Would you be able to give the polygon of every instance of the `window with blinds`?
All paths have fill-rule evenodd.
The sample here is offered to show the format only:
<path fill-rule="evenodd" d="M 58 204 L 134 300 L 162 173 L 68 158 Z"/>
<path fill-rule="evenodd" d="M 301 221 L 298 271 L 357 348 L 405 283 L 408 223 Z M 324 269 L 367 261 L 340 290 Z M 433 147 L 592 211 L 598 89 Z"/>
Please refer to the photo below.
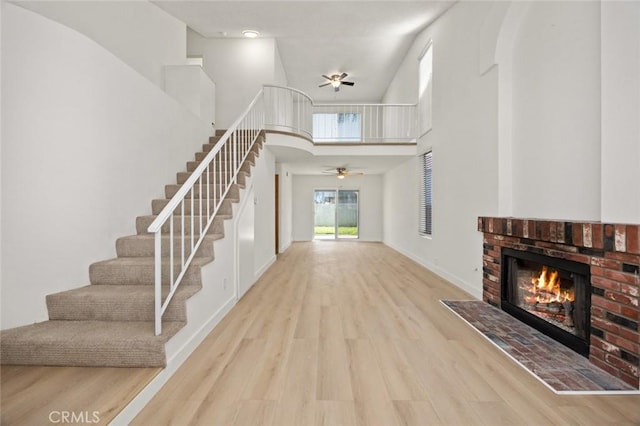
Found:
<path fill-rule="evenodd" d="M 419 233 L 422 235 L 432 235 L 432 151 L 430 151 L 420 156 L 420 188 L 419 219 Z"/>

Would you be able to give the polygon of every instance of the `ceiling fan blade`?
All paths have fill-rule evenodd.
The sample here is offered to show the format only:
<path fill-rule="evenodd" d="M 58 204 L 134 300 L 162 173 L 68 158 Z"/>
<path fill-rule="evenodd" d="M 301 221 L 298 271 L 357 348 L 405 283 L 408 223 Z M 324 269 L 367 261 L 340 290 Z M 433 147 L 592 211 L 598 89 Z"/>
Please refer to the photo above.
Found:
<path fill-rule="evenodd" d="M 346 73 L 342 73 L 339 77 L 338 79 L 341 80 L 347 77 L 349 75 Z"/>
<path fill-rule="evenodd" d="M 318 86 L 319 87 L 324 87 L 331 84 L 332 83 L 325 83 Z"/>
<path fill-rule="evenodd" d="M 361 172 L 346 172 L 345 175 L 350 176 L 362 176 L 365 174 Z"/>
<path fill-rule="evenodd" d="M 330 77 L 326 75 L 323 75 L 321 76 L 328 80 L 332 80 L 331 79 Z"/>
<path fill-rule="evenodd" d="M 343 84 L 349 86 L 354 86 L 355 83 L 353 82 L 342 81 L 341 84 Z"/>

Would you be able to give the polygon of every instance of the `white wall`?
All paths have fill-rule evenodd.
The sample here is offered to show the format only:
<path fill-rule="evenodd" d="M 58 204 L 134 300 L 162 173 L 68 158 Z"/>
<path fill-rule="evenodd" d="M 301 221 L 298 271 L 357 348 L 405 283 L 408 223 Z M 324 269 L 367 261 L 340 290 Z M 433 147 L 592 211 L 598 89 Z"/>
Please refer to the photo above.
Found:
<path fill-rule="evenodd" d="M 237 228 L 235 234 L 237 245 L 237 297 L 240 298 L 252 287 L 255 281 L 255 250 L 256 246 L 255 242 L 255 209 L 253 184 L 247 190 L 247 197 L 241 205 L 238 210 Z"/>
<path fill-rule="evenodd" d="M 513 48 L 513 215 L 519 217 L 583 220 L 600 220 L 600 2 L 533 2 L 521 24 Z"/>
<path fill-rule="evenodd" d="M 104 47 L 158 86 L 163 88 L 163 65 L 185 65 L 186 55 L 186 25 L 150 2 L 144 1 L 24 1 L 17 4 L 48 17 L 86 35 Z"/>
<path fill-rule="evenodd" d="M 255 181 L 254 197 L 255 217 L 255 227 L 254 270 L 257 275 L 261 275 L 271 263 L 275 262 L 275 178 L 276 170 L 275 159 L 272 153 L 267 149 L 264 146 L 260 154 L 260 159 L 252 171 Z"/>
<path fill-rule="evenodd" d="M 640 2 L 601 2 L 601 6 L 602 104 L 601 108 L 602 120 L 601 220 L 605 222 L 632 223 L 640 223 Z"/>
<path fill-rule="evenodd" d="M 3 2 L 2 6 L 2 247 L 2 328 L 12 327 L 46 319 L 45 295 L 88 284 L 88 267 L 93 262 L 113 257 L 115 238 L 135 232 L 135 216 L 150 214 L 150 199 L 162 197 L 164 184 L 175 180 L 175 175 L 207 139 L 210 128 L 152 83 L 91 40 L 70 29 L 17 6 Z"/>
<path fill-rule="evenodd" d="M 205 72 L 212 78 L 216 85 L 216 110 L 217 116 L 216 127 L 222 129 L 229 127 L 247 107 L 264 84 L 273 84 L 283 76 L 276 76 L 276 47 L 274 39 L 256 38 L 258 39 L 234 38 L 225 39 L 217 38 L 205 38 L 190 29 L 187 36 L 188 56 L 203 56 Z"/>
<path fill-rule="evenodd" d="M 336 189 L 359 190 L 359 241 L 382 241 L 382 175 L 353 176 L 341 181 L 332 176 L 293 175 L 292 195 L 293 219 L 292 228 L 294 241 L 309 241 L 313 239 L 314 221 L 314 189 Z"/>
<path fill-rule="evenodd" d="M 417 37 L 393 80 L 384 98 L 385 102 L 415 102 L 418 91 L 418 58 L 429 41 L 433 41 L 433 101 L 432 130 L 418 142 L 418 154 L 433 149 L 433 236 L 429 238 L 418 236 L 418 160 L 413 158 L 388 172 L 384 177 L 384 242 L 434 271 L 477 297 L 481 296 L 482 268 L 482 236 L 477 231 L 477 215 L 494 213 L 497 208 L 498 162 L 497 154 L 497 71 L 494 67 L 480 76 L 479 67 L 480 33 L 485 30 L 484 21 L 491 11 L 491 3 L 462 2 L 455 5 L 432 25 Z"/>
<path fill-rule="evenodd" d="M 286 74 L 286 71 L 283 64 L 279 50 L 276 41 L 275 46 L 275 74 L 273 84 L 281 86 L 288 86 L 288 78 Z"/>
<path fill-rule="evenodd" d="M 277 164 L 277 172 L 279 175 L 279 245 L 278 252 L 282 253 L 289 247 L 293 240 L 293 176 L 287 164 Z"/>
<path fill-rule="evenodd" d="M 215 85 L 200 65 L 173 65 L 165 67 L 164 86 L 164 90 L 182 104 L 195 115 L 207 123 L 215 123 Z"/>

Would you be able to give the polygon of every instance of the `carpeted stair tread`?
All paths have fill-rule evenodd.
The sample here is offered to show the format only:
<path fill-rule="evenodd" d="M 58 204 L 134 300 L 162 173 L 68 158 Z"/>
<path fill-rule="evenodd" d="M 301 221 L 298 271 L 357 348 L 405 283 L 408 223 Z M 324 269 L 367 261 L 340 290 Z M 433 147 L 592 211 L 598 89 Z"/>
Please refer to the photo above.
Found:
<path fill-rule="evenodd" d="M 72 321 L 87 320 L 110 321 L 154 321 L 154 286 L 108 285 L 90 285 L 45 296 L 50 320 L 65 320 Z M 172 321 L 187 322 L 186 300 L 201 289 L 201 285 L 180 285 L 177 290 L 163 317 L 164 321 Z M 163 286 L 162 290 L 163 298 L 169 293 L 169 286 Z"/>
<path fill-rule="evenodd" d="M 203 174 L 202 181 L 203 185 L 216 183 L 222 181 L 226 173 L 222 170 L 218 170 L 215 174 L 212 172 L 208 173 L 208 181 L 207 178 L 207 174 Z M 180 185 L 184 184 L 193 173 L 191 172 L 178 172 L 176 176 L 176 183 Z M 238 185 L 242 188 L 246 185 L 246 180 L 249 175 L 249 172 L 240 171 L 237 177 L 237 181 Z M 195 185 L 198 185 L 197 181 Z"/>
<path fill-rule="evenodd" d="M 136 231 L 140 235 L 153 235 L 148 232 L 149 227 L 157 217 L 156 215 L 149 215 L 145 216 L 140 216 L 136 218 Z M 216 216 L 208 230 L 207 235 L 214 234 L 220 234 L 224 235 L 224 221 L 227 217 Z M 174 235 L 179 235 L 183 225 L 182 216 L 175 215 L 173 219 L 173 229 Z M 185 236 L 190 236 L 191 232 L 191 215 L 185 215 L 184 222 Z M 200 230 L 200 216 L 193 216 L 195 237 L 197 240 Z M 170 223 L 167 221 L 162 228 L 163 233 L 168 234 L 170 230 Z M 207 216 L 202 217 L 202 227 L 204 228 L 206 224 Z"/>
<path fill-rule="evenodd" d="M 154 285 L 155 281 L 155 263 L 153 257 L 132 257 L 128 258 L 119 258 L 111 259 L 94 263 L 89 267 L 89 275 L 91 284 L 123 285 Z M 189 268 L 183 276 L 182 285 L 198 285 L 201 281 L 201 266 L 211 262 L 214 259 L 206 257 L 194 257 Z M 169 262 L 163 262 L 162 285 L 168 285 L 169 281 L 168 273 L 169 269 Z M 175 262 L 174 266 L 175 272 L 179 270 L 179 262 Z"/>
<path fill-rule="evenodd" d="M 250 151 L 245 159 L 245 161 L 249 161 L 252 165 L 255 165 L 255 159 L 257 156 L 257 151 Z M 209 154 L 210 150 L 209 151 L 201 152 L 197 152 L 195 155 L 195 160 L 198 161 L 202 161 Z M 228 161 L 233 161 L 232 155 L 228 157 L 214 160 L 217 163 Z"/>
<path fill-rule="evenodd" d="M 222 184 L 212 185 L 195 185 L 193 189 L 194 197 L 194 201 L 200 198 L 201 193 L 203 200 L 206 200 L 207 190 L 210 198 L 212 199 L 220 195 L 220 192 L 227 187 Z M 165 186 L 165 197 L 169 199 L 174 197 L 182 186 L 179 184 L 170 184 Z M 231 199 L 239 199 L 239 190 L 240 188 L 238 184 L 232 184 L 228 191 L 228 195 L 230 195 Z M 187 194 L 187 202 L 190 203 L 191 194 Z"/>
<path fill-rule="evenodd" d="M 187 171 L 189 172 L 193 172 L 197 168 L 200 163 L 200 161 L 188 161 L 186 165 L 187 167 Z M 247 161 L 241 166 L 240 171 L 248 173 L 250 173 L 253 163 Z M 221 166 L 215 166 L 218 170 Z"/>
<path fill-rule="evenodd" d="M 118 238 L 116 242 L 116 252 L 118 257 L 153 257 L 155 253 L 155 235 L 146 233 L 128 236 Z M 200 245 L 196 255 L 198 257 L 214 257 L 214 241 L 223 237 L 223 234 L 208 234 Z M 168 235 L 162 235 L 161 240 L 162 256 L 166 257 L 170 255 L 170 239 Z M 177 235 L 173 237 L 174 257 L 179 257 L 181 248 L 181 237 Z M 191 240 L 190 236 L 185 236 L 185 245 L 190 248 Z"/>
<path fill-rule="evenodd" d="M 4 364 L 66 366 L 143 367 L 164 367 L 166 363 L 164 343 L 185 325 L 181 322 L 163 322 L 163 332 L 161 336 L 154 336 L 154 323 L 150 321 L 47 321 L 26 326 L 0 331 L 0 356 Z"/>
<path fill-rule="evenodd" d="M 233 218 L 233 201 L 227 198 L 223 201 L 217 214 L 226 218 Z M 152 215 L 158 215 L 170 201 L 170 199 L 154 199 L 152 202 Z M 194 199 L 194 204 L 193 208 L 196 213 L 200 213 L 200 203 L 199 199 Z M 185 214 L 191 214 L 191 203 L 185 203 Z M 206 200 L 203 200 L 203 211 L 206 211 Z M 180 214 L 181 209 L 177 209 L 176 214 Z M 212 203 L 210 203 L 210 209 L 213 211 Z"/>

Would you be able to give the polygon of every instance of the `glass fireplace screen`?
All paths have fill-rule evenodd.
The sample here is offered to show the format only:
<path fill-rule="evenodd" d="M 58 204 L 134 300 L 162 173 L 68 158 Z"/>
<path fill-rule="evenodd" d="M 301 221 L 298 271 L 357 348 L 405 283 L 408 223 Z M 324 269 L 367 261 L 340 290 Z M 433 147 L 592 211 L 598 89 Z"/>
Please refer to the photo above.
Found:
<path fill-rule="evenodd" d="M 503 285 L 503 303 L 509 306 L 508 312 L 546 333 L 566 344 L 562 337 L 568 334 L 584 342 L 588 342 L 590 317 L 590 297 L 589 266 L 566 260 L 532 253 L 509 250 L 504 254 Z"/>

